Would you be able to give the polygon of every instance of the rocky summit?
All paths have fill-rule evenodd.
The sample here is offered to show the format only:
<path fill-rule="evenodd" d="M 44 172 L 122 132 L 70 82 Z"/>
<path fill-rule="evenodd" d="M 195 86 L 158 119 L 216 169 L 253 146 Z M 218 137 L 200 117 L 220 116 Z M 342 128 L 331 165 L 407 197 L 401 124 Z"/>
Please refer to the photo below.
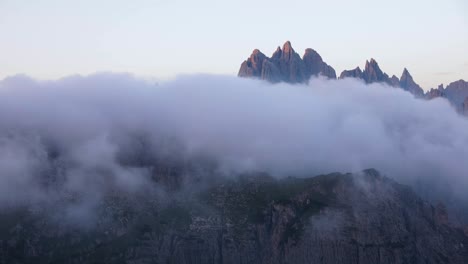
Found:
<path fill-rule="evenodd" d="M 309 80 L 311 76 L 316 76 L 321 75 L 326 77 L 336 79 L 336 74 L 333 68 L 323 61 L 322 57 L 313 49 L 307 49 L 301 59 L 300 55 L 292 48 L 291 42 L 287 41 L 283 46 L 283 48 L 278 47 L 271 57 L 267 57 L 257 49 L 253 51 L 250 57 L 242 63 L 239 71 L 238 76 L 243 77 L 252 77 L 273 82 L 303 83 Z"/>
<path fill-rule="evenodd" d="M 314 76 L 324 76 L 330 79 L 336 79 L 336 72 L 331 66 L 324 62 L 321 56 L 314 50 L 310 48 L 306 49 L 302 59 L 293 49 L 290 42 L 288 40 L 284 45 L 282 50 L 279 46 L 270 59 L 257 49 L 253 51 L 251 56 L 241 64 L 238 75 L 240 77 L 258 78 L 272 82 L 304 83 Z M 461 80 L 453 82 L 445 88 L 441 85 L 436 89 L 432 89 L 426 93 L 414 80 L 408 69 L 404 68 L 400 78 L 394 75 L 390 77 L 380 67 L 376 60 L 372 58 L 366 62 L 363 70 L 359 67 L 349 70 L 343 70 L 339 76 L 339 79 L 350 78 L 355 78 L 363 80 L 366 84 L 375 83 L 384 83 L 390 86 L 397 87 L 409 92 L 419 98 L 433 99 L 439 97 L 448 99 L 453 106 L 461 113 L 466 113 L 466 108 L 465 101 L 468 96 L 468 82 Z"/>
<path fill-rule="evenodd" d="M 310 48 L 306 49 L 302 59 L 293 49 L 290 41 L 287 41 L 282 48 L 278 47 L 271 57 L 268 57 L 257 49 L 254 50 L 249 58 L 242 63 L 237 76 L 244 77 L 257 78 L 271 82 L 305 83 L 312 77 L 317 76 L 323 76 L 330 79 L 337 79 L 336 73 L 333 67 L 324 62 L 318 52 Z M 424 93 L 421 87 L 415 82 L 406 67 L 400 79 L 394 75 L 391 77 L 386 73 L 381 70 L 376 60 L 372 58 L 365 63 L 364 71 L 359 66 L 352 70 L 344 70 L 339 77 L 340 79 L 349 78 L 356 78 L 361 79 L 366 83 L 383 83 L 406 90 L 418 97 L 422 97 Z"/>
<path fill-rule="evenodd" d="M 419 97 L 421 97 L 424 95 L 424 91 L 423 90 L 413 79 L 413 78 L 407 69 L 405 68 L 400 79 L 400 87 L 409 92 Z"/>
<path fill-rule="evenodd" d="M 468 263 L 468 238 L 461 229 L 450 226 L 444 206 L 434 206 L 422 200 L 410 189 L 383 176 L 373 169 L 354 174 L 335 173 L 308 178 L 274 178 L 261 173 L 214 181 L 209 184 L 195 185 L 188 189 L 182 188 L 169 192 L 164 200 L 146 194 L 137 199 L 120 195 L 111 195 L 95 209 L 95 223 L 90 227 L 75 227 L 71 224 L 51 216 L 50 212 L 25 208 L 0 211 L 0 264 L 39 263 L 224 263 L 228 264 L 255 263 L 275 264 L 286 263 L 340 263 L 347 264 L 412 263 L 416 264 L 449 263 Z"/>

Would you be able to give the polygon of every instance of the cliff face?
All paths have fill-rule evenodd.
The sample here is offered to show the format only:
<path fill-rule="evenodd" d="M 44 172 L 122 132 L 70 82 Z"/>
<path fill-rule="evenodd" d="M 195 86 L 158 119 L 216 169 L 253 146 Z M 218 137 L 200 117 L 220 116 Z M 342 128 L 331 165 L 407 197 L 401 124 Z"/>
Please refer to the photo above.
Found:
<path fill-rule="evenodd" d="M 358 175 L 336 173 L 309 178 L 287 178 L 279 180 L 261 174 L 242 176 L 236 179 L 217 181 L 208 185 L 198 186 L 197 191 L 172 193 L 164 202 L 147 197 L 134 204 L 130 198 L 120 197 L 107 200 L 98 211 L 99 219 L 95 227 L 87 229 L 64 228 L 62 224 L 47 220 L 47 216 L 36 211 L 19 210 L 13 211 L 2 211 L 0 215 L 0 263 L 299 263 L 468 263 L 468 241 L 463 232 L 448 225 L 443 207 L 434 207 L 418 198 L 411 190 L 380 175 L 373 169 Z"/>
<path fill-rule="evenodd" d="M 251 56 L 245 61 L 241 65 L 238 76 L 243 77 L 251 77 L 258 78 L 272 82 L 278 82 L 282 81 L 290 83 L 303 83 L 308 81 L 311 76 L 316 76 L 321 75 L 330 78 L 336 78 L 336 74 L 334 69 L 323 61 L 320 55 L 315 50 L 307 49 L 302 59 L 292 47 L 291 43 L 288 40 L 283 46 L 283 48 L 278 47 L 270 59 L 257 50 L 254 50 Z M 262 56 L 258 57 L 259 52 Z"/>

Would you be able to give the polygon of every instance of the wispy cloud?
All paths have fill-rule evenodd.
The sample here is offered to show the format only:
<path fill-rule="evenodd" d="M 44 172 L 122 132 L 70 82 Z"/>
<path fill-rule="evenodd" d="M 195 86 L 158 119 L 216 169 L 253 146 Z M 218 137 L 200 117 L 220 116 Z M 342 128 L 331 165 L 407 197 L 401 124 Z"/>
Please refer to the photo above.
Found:
<path fill-rule="evenodd" d="M 454 72 L 449 71 L 445 72 L 435 72 L 434 75 L 442 76 L 447 75 L 452 75 L 456 73 Z"/>

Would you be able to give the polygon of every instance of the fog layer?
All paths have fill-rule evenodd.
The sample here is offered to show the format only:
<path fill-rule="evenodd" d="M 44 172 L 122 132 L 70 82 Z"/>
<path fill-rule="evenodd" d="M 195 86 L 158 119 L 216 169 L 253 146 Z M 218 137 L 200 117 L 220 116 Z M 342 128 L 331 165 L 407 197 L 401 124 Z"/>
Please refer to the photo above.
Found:
<path fill-rule="evenodd" d="M 145 161 L 147 156 L 158 155 L 170 160 L 189 161 L 202 158 L 214 162 L 220 174 L 227 175 L 252 171 L 264 171 L 276 176 L 313 176 L 321 173 L 357 171 L 368 168 L 375 168 L 398 181 L 416 186 L 441 186 L 461 197 L 468 186 L 468 119 L 461 116 L 442 98 L 429 101 L 416 99 L 403 90 L 378 84 L 366 85 L 354 79 L 334 80 L 312 79 L 308 85 L 271 84 L 261 81 L 225 76 L 183 76 L 171 81 L 157 84 L 122 74 L 99 74 L 86 77 L 71 77 L 53 81 L 37 81 L 24 76 L 11 77 L 0 81 L 0 204 L 31 203 L 78 195 L 81 199 L 95 201 L 110 189 L 128 193 L 140 192 L 147 185 L 151 172 Z M 125 160 L 139 159 L 130 166 Z"/>

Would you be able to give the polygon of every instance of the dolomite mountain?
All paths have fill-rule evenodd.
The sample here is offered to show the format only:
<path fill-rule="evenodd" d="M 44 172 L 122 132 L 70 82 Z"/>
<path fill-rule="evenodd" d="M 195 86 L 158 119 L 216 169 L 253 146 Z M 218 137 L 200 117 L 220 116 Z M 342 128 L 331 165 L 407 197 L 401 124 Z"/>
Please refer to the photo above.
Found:
<path fill-rule="evenodd" d="M 173 263 L 276 264 L 285 263 L 402 264 L 468 263 L 468 238 L 462 229 L 451 226 L 446 210 L 442 205 L 432 205 L 422 200 L 408 187 L 398 184 L 371 169 L 357 174 L 344 174 L 336 173 L 306 178 L 274 178 L 264 174 L 243 175 L 235 179 L 217 181 L 207 185 L 192 185 L 191 191 L 178 187 L 169 189 L 164 200 L 158 199 L 150 192 L 137 197 L 112 193 L 95 210 L 96 222 L 90 227 L 78 228 L 60 218 L 53 218 L 54 210 L 21 208 L 0 211 L 0 264 L 39 263 Z M 182 173 L 177 167 L 171 171 L 160 169 L 166 173 L 153 175 L 161 183 Z"/>
<path fill-rule="evenodd" d="M 288 40 L 281 49 L 279 46 L 270 58 L 257 49 L 254 50 L 250 57 L 241 64 L 238 74 L 238 77 L 257 78 L 271 82 L 306 83 L 311 77 L 320 75 L 332 79 L 337 79 L 335 70 L 331 66 L 324 62 L 321 56 L 313 49 L 306 49 L 302 58 L 293 49 L 290 42 Z M 391 77 L 380 68 L 376 60 L 372 58 L 366 61 L 363 71 L 360 67 L 349 70 L 343 70 L 339 76 L 339 79 L 350 78 L 362 79 L 366 84 L 375 83 L 385 83 L 390 86 L 400 88 L 411 93 L 418 98 L 434 99 L 439 97 L 448 99 L 453 106 L 461 113 L 468 113 L 468 82 L 461 80 L 451 83 L 445 89 L 442 84 L 436 89 L 432 89 L 426 93 L 414 80 L 408 69 L 404 68 L 400 77 L 393 75 Z"/>
<path fill-rule="evenodd" d="M 326 63 L 323 60 L 319 54 L 314 49 L 306 49 L 306 50 L 302 58 L 293 49 L 290 42 L 288 40 L 283 46 L 283 48 L 278 47 L 271 57 L 268 57 L 256 48 L 249 58 L 243 62 L 239 71 L 239 77 L 255 77 L 272 82 L 277 82 L 302 83 L 308 81 L 311 76 L 323 75 L 329 78 L 336 78 L 336 74 L 334 69 Z"/>

